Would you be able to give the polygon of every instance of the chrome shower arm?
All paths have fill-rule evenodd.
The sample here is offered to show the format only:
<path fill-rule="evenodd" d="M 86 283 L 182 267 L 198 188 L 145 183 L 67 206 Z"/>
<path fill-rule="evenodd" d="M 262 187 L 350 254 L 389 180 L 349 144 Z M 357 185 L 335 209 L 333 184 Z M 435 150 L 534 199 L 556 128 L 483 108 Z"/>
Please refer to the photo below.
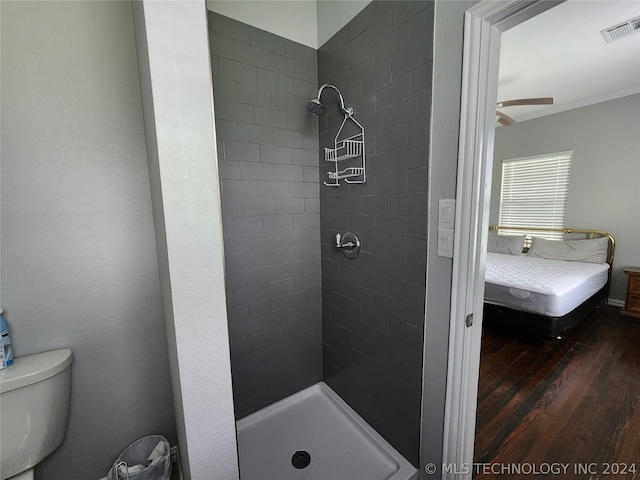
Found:
<path fill-rule="evenodd" d="M 325 88 L 331 88 L 335 90 L 338 94 L 340 102 L 340 107 L 342 111 L 345 115 L 352 116 L 353 114 L 353 109 L 350 107 L 345 107 L 344 99 L 339 89 L 335 86 L 331 84 L 324 84 L 319 88 L 318 92 L 317 99 L 320 100 L 322 93 Z"/>

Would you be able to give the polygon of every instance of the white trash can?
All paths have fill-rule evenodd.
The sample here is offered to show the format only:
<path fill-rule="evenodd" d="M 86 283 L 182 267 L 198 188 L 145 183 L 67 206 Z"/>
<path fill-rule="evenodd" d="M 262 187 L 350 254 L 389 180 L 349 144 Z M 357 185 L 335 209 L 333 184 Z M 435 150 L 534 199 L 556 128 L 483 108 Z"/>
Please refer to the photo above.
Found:
<path fill-rule="evenodd" d="M 114 463 L 107 477 L 110 480 L 170 480 L 171 475 L 170 444 L 164 436 L 160 435 L 150 435 L 139 439 L 130 445 L 125 449 Z"/>

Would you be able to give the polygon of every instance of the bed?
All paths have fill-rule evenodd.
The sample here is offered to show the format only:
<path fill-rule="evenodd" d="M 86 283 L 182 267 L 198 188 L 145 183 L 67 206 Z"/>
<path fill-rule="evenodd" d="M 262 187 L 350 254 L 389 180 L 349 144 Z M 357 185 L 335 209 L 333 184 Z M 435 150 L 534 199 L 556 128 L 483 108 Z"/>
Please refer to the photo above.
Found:
<path fill-rule="evenodd" d="M 552 229 L 541 229 L 522 227 L 491 227 L 493 233 L 489 236 L 485 276 L 485 302 L 484 321 L 487 327 L 510 334 L 559 337 L 605 302 L 608 296 L 615 245 L 615 241 L 611 235 L 600 230 Z M 565 240 L 547 240 L 534 235 L 542 232 L 558 232 L 572 239 Z M 497 235 L 496 231 L 508 231 L 511 235 Z M 519 232 L 525 232 L 534 236 L 518 235 Z"/>

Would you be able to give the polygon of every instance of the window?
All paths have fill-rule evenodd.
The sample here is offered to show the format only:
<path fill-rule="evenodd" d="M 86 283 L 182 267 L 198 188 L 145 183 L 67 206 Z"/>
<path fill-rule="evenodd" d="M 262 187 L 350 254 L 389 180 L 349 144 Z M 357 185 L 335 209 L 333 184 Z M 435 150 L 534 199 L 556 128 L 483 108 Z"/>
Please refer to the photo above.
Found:
<path fill-rule="evenodd" d="M 503 160 L 502 167 L 502 181 L 499 220 L 499 225 L 510 226 L 546 228 L 564 228 L 566 203 L 571 163 L 573 151 L 569 151 L 531 157 Z M 562 239 L 562 233 L 548 232 L 535 232 L 535 236 L 551 239 Z M 504 234 L 522 234 L 522 231 L 516 231 L 500 230 Z"/>

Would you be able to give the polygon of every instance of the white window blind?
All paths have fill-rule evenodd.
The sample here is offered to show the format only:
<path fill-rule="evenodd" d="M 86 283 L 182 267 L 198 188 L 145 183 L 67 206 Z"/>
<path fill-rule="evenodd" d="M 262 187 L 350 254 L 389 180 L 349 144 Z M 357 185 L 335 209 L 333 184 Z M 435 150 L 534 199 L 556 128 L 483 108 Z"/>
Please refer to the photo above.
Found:
<path fill-rule="evenodd" d="M 547 228 L 564 228 L 566 205 L 571 163 L 573 151 L 568 151 L 545 155 L 522 158 L 503 160 L 502 167 L 502 182 L 499 221 L 500 225 L 509 226 Z M 562 239 L 562 233 L 531 231 L 531 235 L 551 239 Z M 522 231 L 515 230 L 511 231 L 501 229 L 501 234 L 522 234 Z"/>

